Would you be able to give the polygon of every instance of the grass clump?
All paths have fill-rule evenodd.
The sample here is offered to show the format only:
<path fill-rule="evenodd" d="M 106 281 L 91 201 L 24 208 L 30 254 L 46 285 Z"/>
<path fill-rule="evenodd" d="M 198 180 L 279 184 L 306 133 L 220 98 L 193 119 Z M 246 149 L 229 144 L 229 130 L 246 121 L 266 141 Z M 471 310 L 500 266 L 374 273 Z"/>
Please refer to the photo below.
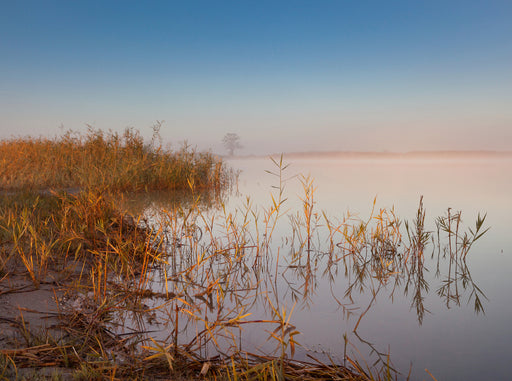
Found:
<path fill-rule="evenodd" d="M 165 190 L 186 189 L 192 187 L 199 189 L 220 189 L 226 179 L 222 162 L 211 153 L 198 152 L 186 145 L 176 151 L 162 147 L 159 135 L 160 123 L 154 127 L 155 134 L 151 143 L 146 144 L 138 131 L 129 127 L 121 134 L 112 131 L 106 132 L 90 127 L 85 134 L 69 131 L 53 139 L 41 137 L 14 138 L 0 142 L 0 188 L 5 190 L 69 188 L 107 189 L 118 191 Z"/>

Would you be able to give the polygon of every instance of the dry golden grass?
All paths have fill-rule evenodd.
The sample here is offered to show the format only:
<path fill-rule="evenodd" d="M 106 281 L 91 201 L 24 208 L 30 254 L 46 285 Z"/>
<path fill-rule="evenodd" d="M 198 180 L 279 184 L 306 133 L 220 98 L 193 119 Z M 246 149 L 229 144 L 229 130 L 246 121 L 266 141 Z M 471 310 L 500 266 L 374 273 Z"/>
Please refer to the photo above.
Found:
<path fill-rule="evenodd" d="M 183 189 L 193 187 L 197 189 L 219 189 L 222 185 L 222 181 L 226 180 L 222 162 L 210 153 L 197 152 L 186 145 L 176 152 L 154 144 L 146 144 L 138 131 L 133 129 L 126 129 L 122 135 L 112 131 L 107 133 L 90 128 L 86 134 L 75 133 L 70 131 L 59 137 L 53 138 L 20 138 L 0 141 L 0 189 L 18 190 L 25 189 L 71 188 L 75 187 L 102 190 L 106 189 L 123 191 Z"/>

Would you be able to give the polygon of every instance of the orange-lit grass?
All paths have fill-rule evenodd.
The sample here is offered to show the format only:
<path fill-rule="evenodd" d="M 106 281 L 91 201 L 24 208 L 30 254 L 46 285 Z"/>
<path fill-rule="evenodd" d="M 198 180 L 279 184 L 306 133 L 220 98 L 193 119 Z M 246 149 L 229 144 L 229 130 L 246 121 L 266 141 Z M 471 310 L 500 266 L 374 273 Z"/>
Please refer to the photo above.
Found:
<path fill-rule="evenodd" d="M 210 153 L 198 152 L 185 145 L 179 151 L 173 151 L 154 144 L 146 144 L 138 131 L 131 128 L 125 130 L 123 134 L 115 132 L 105 132 L 90 128 L 86 134 L 82 134 L 70 131 L 57 138 L 32 137 L 18 138 L 0 141 L 0 189 L 18 190 L 22 189 L 77 188 L 120 190 L 124 191 L 147 190 L 187 189 L 192 186 L 197 189 L 219 189 L 225 179 L 223 164 L 219 159 Z"/>

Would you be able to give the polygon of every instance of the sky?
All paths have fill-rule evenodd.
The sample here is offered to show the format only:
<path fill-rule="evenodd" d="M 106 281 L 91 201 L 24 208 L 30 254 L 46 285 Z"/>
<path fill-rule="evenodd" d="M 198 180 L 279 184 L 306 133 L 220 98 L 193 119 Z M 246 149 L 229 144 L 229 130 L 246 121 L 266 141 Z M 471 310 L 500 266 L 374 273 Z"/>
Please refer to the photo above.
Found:
<path fill-rule="evenodd" d="M 239 134 L 242 145 L 241 154 L 261 154 L 295 151 L 387 151 L 404 152 L 418 150 L 512 150 L 512 2 L 487 0 L 374 1 L 365 0 L 221 1 L 108 1 L 0 0 L 0 138 L 26 136 L 54 136 L 65 130 L 86 131 L 88 124 L 98 129 L 120 131 L 132 126 L 149 138 L 155 121 L 163 121 L 161 132 L 164 143 L 179 147 L 184 140 L 197 149 L 223 153 L 222 138 L 228 132 Z"/>

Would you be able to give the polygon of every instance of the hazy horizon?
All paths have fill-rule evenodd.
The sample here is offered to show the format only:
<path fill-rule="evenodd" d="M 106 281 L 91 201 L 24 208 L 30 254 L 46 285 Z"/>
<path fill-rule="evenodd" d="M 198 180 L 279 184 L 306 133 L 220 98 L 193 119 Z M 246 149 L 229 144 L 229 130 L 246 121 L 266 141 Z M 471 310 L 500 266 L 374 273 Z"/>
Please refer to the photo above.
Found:
<path fill-rule="evenodd" d="M 445 159 L 476 159 L 480 158 L 485 159 L 508 159 L 512 158 L 512 151 L 472 150 L 449 151 L 443 150 L 434 150 L 430 151 L 408 151 L 404 152 L 392 151 L 286 151 L 258 154 L 246 154 L 242 153 L 232 156 L 222 153 L 219 154 L 229 159 L 245 159 L 271 157 L 276 158 L 282 155 L 286 160 L 295 159 L 356 159 L 354 160 L 363 159 L 382 158 L 411 160 L 424 158 Z"/>
<path fill-rule="evenodd" d="M 57 1 L 49 3 L 30 1 L 2 3 L 0 17 L 2 59 L 0 63 L 0 138 L 29 135 L 53 136 L 67 129 L 85 131 L 88 123 L 96 129 L 121 131 L 128 127 L 135 127 L 147 138 L 151 138 L 151 127 L 157 120 L 164 121 L 161 131 L 163 142 L 178 146 L 185 140 L 198 149 L 224 153 L 222 138 L 228 132 L 238 133 L 244 148 L 237 151 L 240 155 L 317 151 L 407 152 L 416 151 L 512 151 L 512 22 L 512 3 L 504 1 L 397 2 L 385 3 L 374 1 L 342 2 L 333 1 L 187 2 L 77 2 Z"/>

